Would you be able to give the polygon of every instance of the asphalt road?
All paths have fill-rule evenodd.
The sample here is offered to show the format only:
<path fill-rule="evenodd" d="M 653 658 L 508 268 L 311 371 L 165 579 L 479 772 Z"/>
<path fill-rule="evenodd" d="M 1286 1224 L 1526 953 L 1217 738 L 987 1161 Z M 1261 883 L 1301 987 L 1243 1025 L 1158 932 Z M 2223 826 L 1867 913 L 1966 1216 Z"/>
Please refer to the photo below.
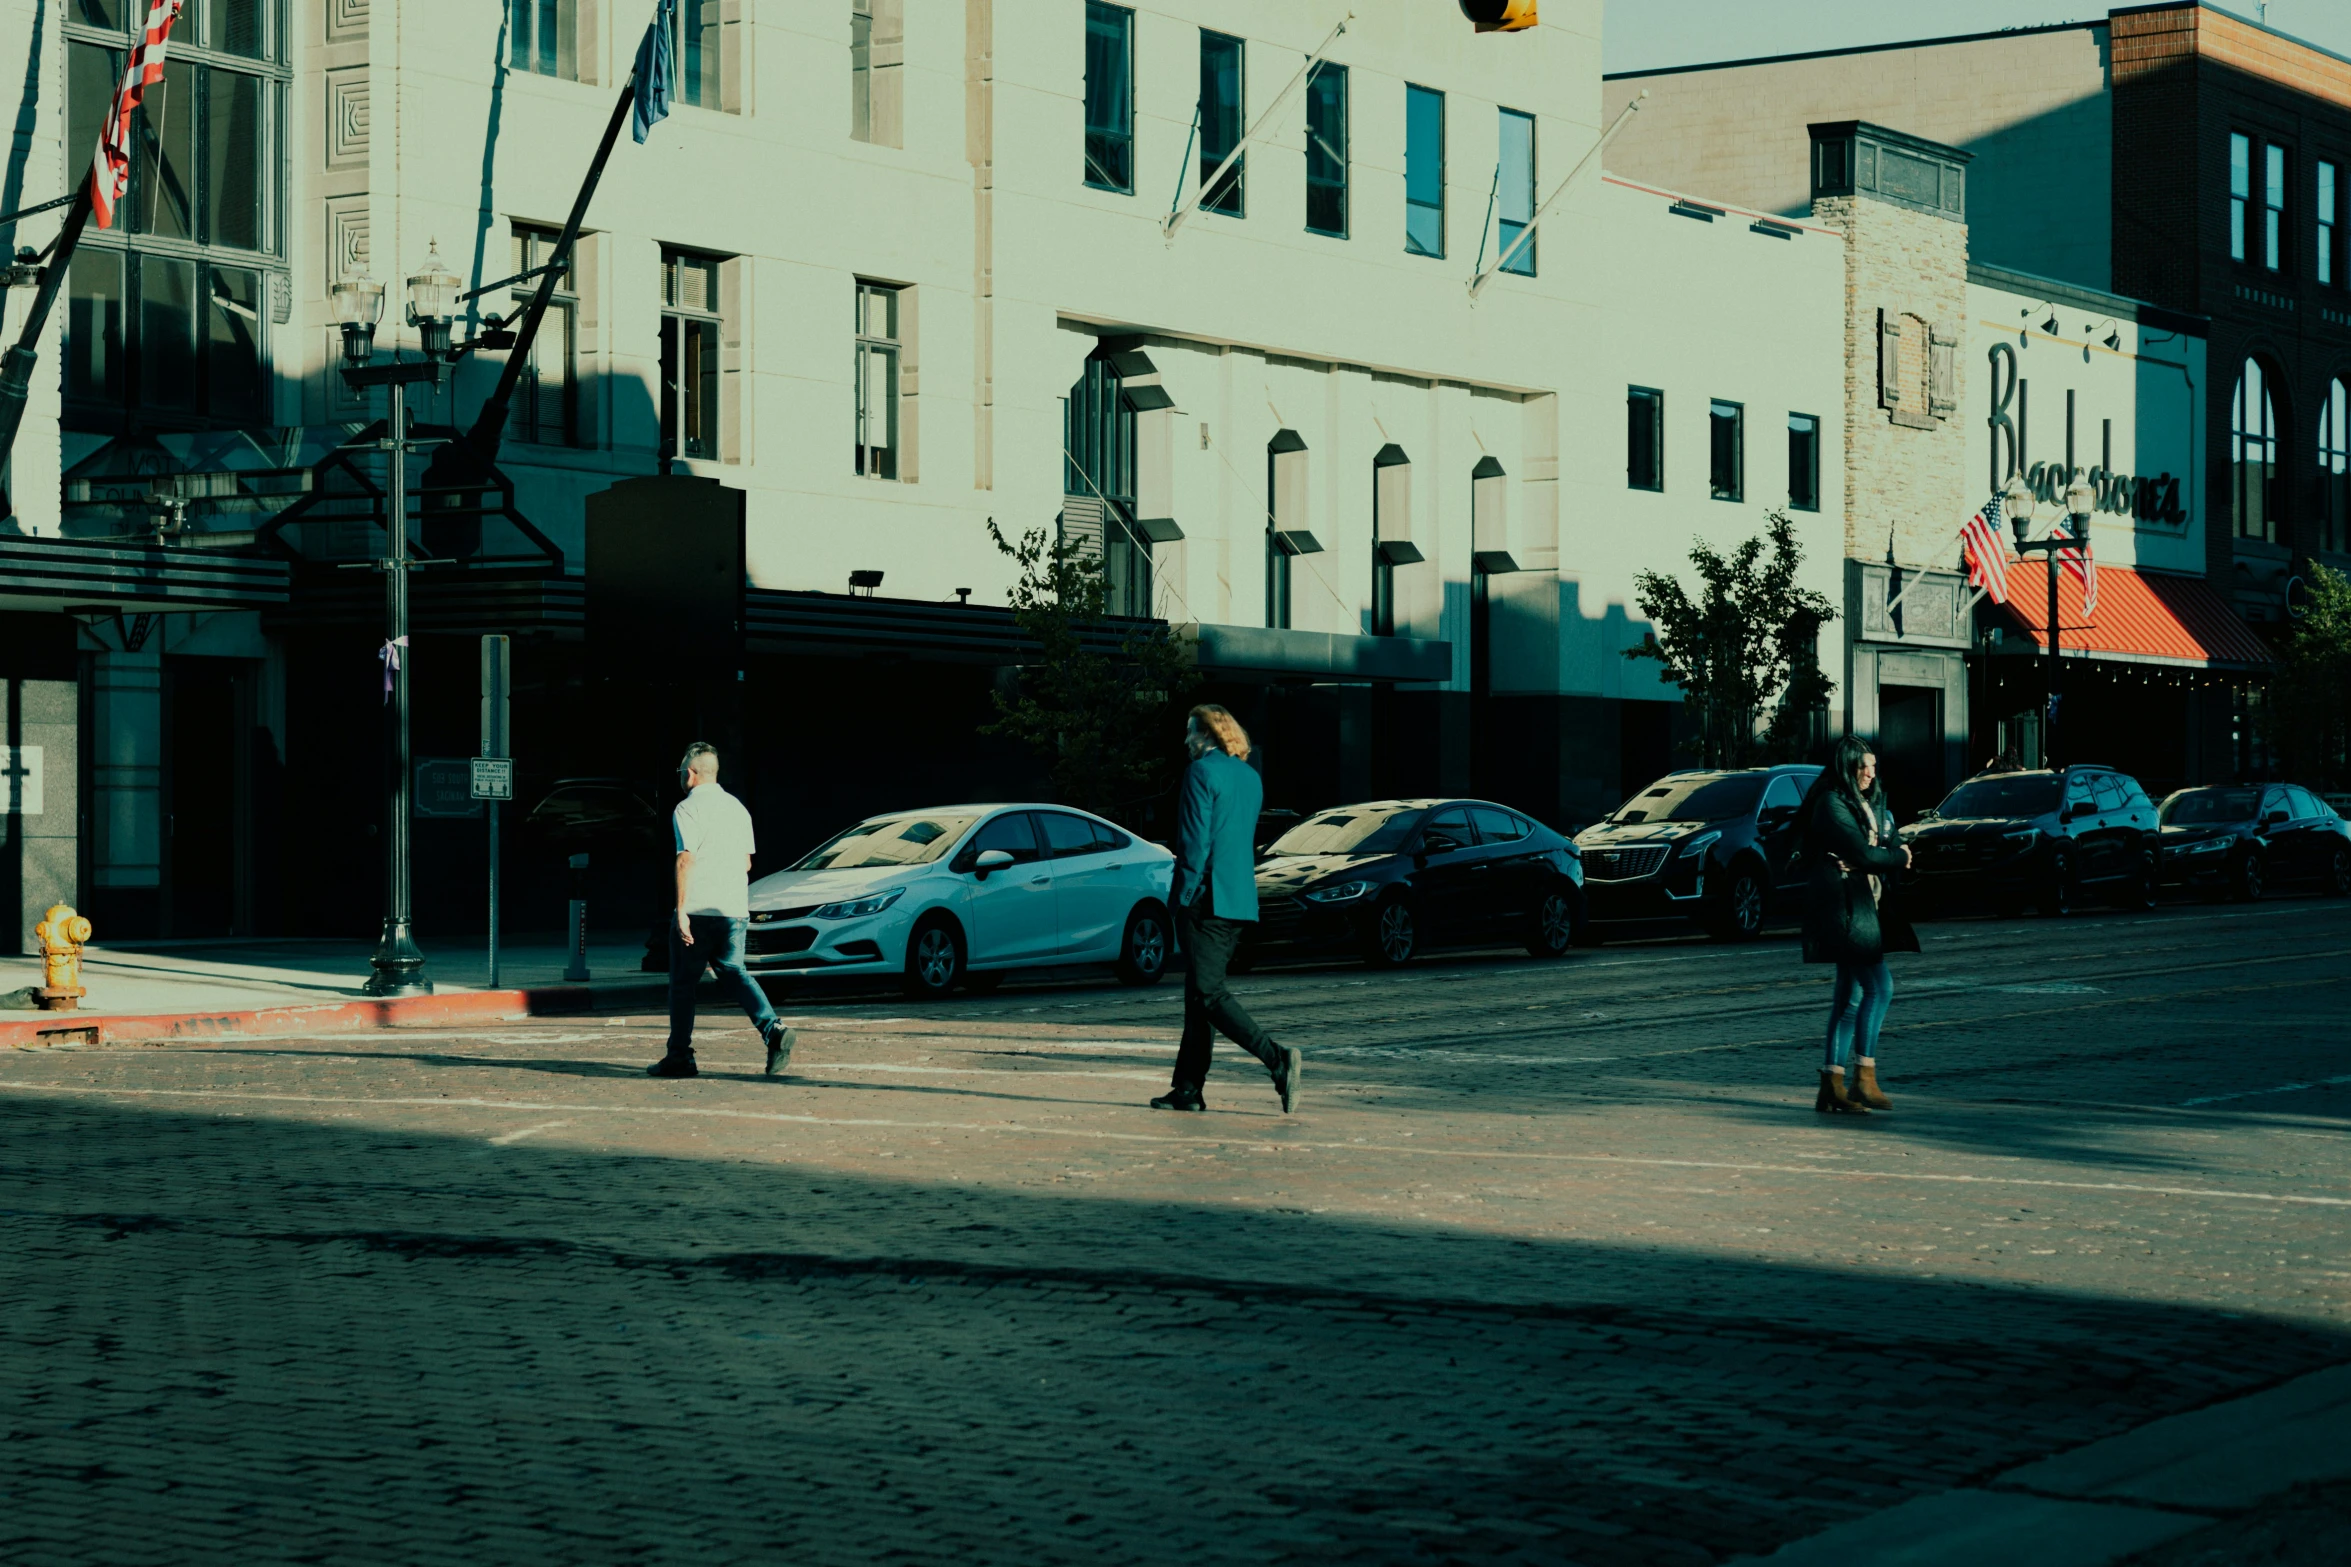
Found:
<path fill-rule="evenodd" d="M 1203 1117 L 1148 1112 L 1170 1063 L 1179 989 L 1027 983 L 929 1008 L 872 996 L 805 1003 L 791 1074 L 765 1081 L 749 1029 L 706 1011 L 701 1080 L 645 1080 L 662 1029 L 647 1017 L 429 1033 L 10 1054 L 0 1073 L 0 1561 L 74 1563 L 328 1561 L 1269 1561 L 1713 1563 L 2351 1358 L 2351 903 L 2283 898 L 2257 906 L 1927 926 L 1927 953 L 1902 960 L 1880 1065 L 1897 1111 L 1855 1122 L 1810 1111 L 1827 983 L 1784 936 L 1739 949 L 1678 940 L 1579 952 L 1552 964 L 1504 954 L 1432 958 L 1393 975 L 1336 965 L 1264 970 L 1238 983 L 1247 1005 L 1309 1058 L 1301 1113 L 1283 1118 L 1256 1064 L 1221 1046 Z"/>

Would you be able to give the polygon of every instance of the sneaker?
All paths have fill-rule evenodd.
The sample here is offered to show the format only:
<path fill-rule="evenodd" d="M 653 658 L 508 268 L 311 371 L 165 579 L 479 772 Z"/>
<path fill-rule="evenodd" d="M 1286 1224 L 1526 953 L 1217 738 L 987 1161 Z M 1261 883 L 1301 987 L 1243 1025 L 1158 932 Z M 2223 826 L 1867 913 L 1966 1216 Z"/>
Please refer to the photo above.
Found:
<path fill-rule="evenodd" d="M 778 1075 L 789 1063 L 796 1040 L 796 1031 L 779 1020 L 770 1025 L 765 1037 L 766 1051 L 765 1075 L 772 1077 Z"/>
<path fill-rule="evenodd" d="M 698 1076 L 698 1066 L 692 1052 L 669 1053 L 646 1069 L 648 1076 L 659 1078 L 693 1078 Z"/>
<path fill-rule="evenodd" d="M 1303 1065 L 1303 1055 L 1299 1047 L 1276 1044 L 1277 1062 L 1268 1068 L 1279 1096 L 1283 1114 L 1290 1114 L 1295 1107 Z"/>
<path fill-rule="evenodd" d="M 1199 1089 L 1176 1086 L 1163 1095 L 1154 1098 L 1149 1102 L 1152 1108 L 1178 1111 L 1199 1112 L 1206 1110 L 1204 1099 Z"/>

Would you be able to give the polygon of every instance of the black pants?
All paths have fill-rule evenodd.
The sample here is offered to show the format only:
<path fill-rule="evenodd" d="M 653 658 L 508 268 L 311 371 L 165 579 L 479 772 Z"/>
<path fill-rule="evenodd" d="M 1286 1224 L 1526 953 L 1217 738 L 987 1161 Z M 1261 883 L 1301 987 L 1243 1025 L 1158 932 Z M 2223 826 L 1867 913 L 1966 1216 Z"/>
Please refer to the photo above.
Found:
<path fill-rule="evenodd" d="M 1199 1090 L 1208 1072 L 1212 1053 L 1212 1026 L 1270 1067 L 1277 1058 L 1273 1040 L 1233 998 L 1227 983 L 1227 967 L 1247 928 L 1247 923 L 1186 911 L 1180 913 L 1180 931 L 1186 958 L 1184 1024 L 1172 1084 L 1173 1088 Z"/>
<path fill-rule="evenodd" d="M 763 1039 L 778 1017 L 744 964 L 743 951 L 747 921 L 720 916 L 693 915 L 689 917 L 694 940 L 690 946 L 683 941 L 673 916 L 668 933 L 671 963 L 669 985 L 670 1030 L 665 1054 L 691 1055 L 698 984 L 706 967 L 716 972 L 722 989 L 741 1007 Z"/>

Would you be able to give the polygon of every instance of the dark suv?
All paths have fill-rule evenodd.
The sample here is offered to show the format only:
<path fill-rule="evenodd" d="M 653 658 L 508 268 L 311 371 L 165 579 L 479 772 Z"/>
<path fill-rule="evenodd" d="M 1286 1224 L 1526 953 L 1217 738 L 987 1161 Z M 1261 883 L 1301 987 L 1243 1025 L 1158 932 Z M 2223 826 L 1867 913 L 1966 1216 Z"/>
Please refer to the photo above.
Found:
<path fill-rule="evenodd" d="M 1728 771 L 1687 771 L 1671 774 L 1630 798 L 1616 813 L 1578 834 L 1593 935 L 1601 922 L 1671 918 L 1697 921 L 1720 940 L 1748 940 L 1759 934 L 1770 912 L 1798 901 L 1803 877 L 1791 860 L 1800 805 L 1819 768 L 1809 764 Z"/>
<path fill-rule="evenodd" d="M 2061 769 L 1979 774 L 1958 786 L 1940 805 L 1900 831 L 1914 858 L 1906 884 L 1923 913 L 1976 902 L 2009 914 L 2032 904 L 2046 915 L 2066 915 L 2093 889 L 2124 907 L 2147 907 L 2157 887 L 2157 809 L 2136 780 L 2104 765 L 2074 764 Z"/>

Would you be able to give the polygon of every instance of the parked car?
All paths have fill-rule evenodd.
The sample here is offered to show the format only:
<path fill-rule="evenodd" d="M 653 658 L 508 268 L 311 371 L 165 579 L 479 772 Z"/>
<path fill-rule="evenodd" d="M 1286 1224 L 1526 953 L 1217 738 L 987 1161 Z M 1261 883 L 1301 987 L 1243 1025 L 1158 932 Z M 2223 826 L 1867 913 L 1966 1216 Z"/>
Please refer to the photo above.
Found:
<path fill-rule="evenodd" d="M 2006 914 L 2033 904 L 2045 915 L 2066 915 L 2093 889 L 2125 907 L 2147 907 L 2158 884 L 2156 807 L 2134 779 L 2102 764 L 2072 764 L 2063 768 L 1980 774 L 1960 784 L 1940 804 L 1900 830 L 1914 857 L 1905 885 L 1924 912 L 1983 902 Z"/>
<path fill-rule="evenodd" d="M 1504 806 L 1477 800 L 1412 799 L 1369 802 L 1319 812 L 1270 843 L 1256 869 L 1260 916 L 1240 957 L 1244 967 L 1276 951 L 1352 951 L 1374 967 L 1397 967 L 1430 946 L 1508 941 L 1523 944 L 1534 956 L 1559 957 L 1574 944 L 1585 917 L 1579 852 L 1564 836 Z"/>
<path fill-rule="evenodd" d="M 1172 943 L 1167 904 L 1174 856 L 1101 819 L 1063 806 L 978 803 L 875 816 L 839 832 L 785 871 L 762 878 L 752 887 L 747 959 L 753 973 L 897 974 L 909 996 L 942 997 L 959 986 L 983 991 L 1017 969 L 1104 963 L 1127 985 L 1154 985 L 1164 974 Z"/>
<path fill-rule="evenodd" d="M 1737 770 L 1696 770 L 1671 773 L 1628 799 L 1615 813 L 1578 834 L 1595 932 L 1608 922 L 1672 918 L 1696 922 L 1720 940 L 1747 940 L 1759 935 L 1771 913 L 1797 904 L 1804 876 L 1791 862 L 1800 805 L 1820 768 L 1806 764 Z"/>
<path fill-rule="evenodd" d="M 2351 896 L 2351 828 L 2326 802 L 2296 785 L 2273 784 L 2212 786 L 2183 789 L 2168 796 L 2160 807 L 2159 878 L 2162 885 L 2193 888 L 2213 897 L 2231 895 L 2243 901 L 2259 900 L 2272 885 L 2314 885 L 2323 895 Z"/>

